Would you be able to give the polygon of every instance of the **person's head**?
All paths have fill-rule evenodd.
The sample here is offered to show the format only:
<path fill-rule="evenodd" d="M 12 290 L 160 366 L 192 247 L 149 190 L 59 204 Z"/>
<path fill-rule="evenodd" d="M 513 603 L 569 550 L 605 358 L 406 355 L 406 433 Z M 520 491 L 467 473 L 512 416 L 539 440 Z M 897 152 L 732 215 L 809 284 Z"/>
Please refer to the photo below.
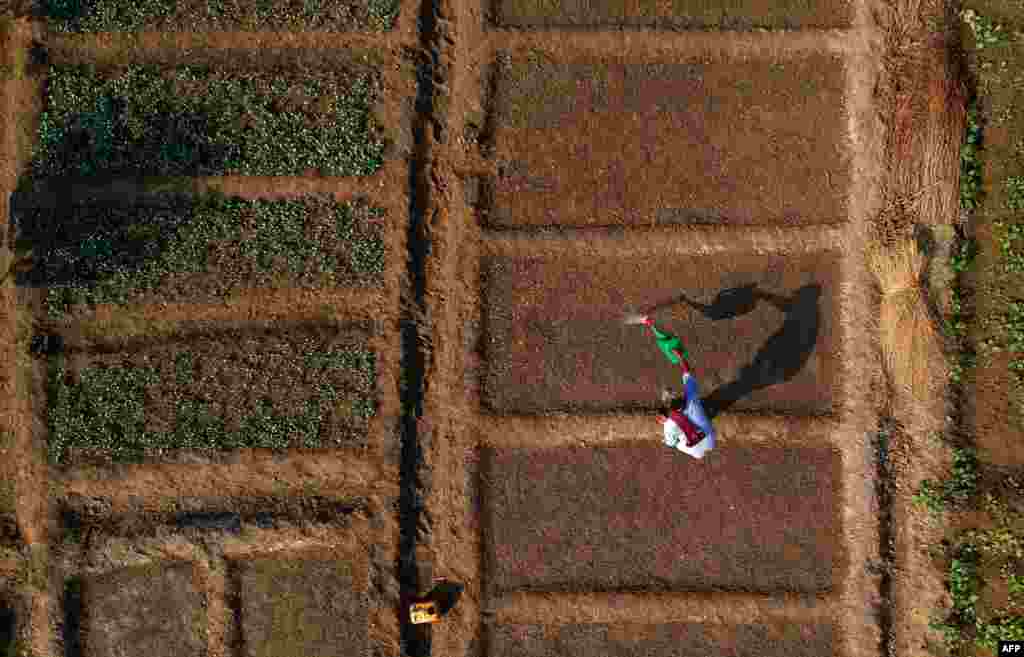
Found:
<path fill-rule="evenodd" d="M 669 417 L 672 411 L 682 411 L 685 404 L 685 392 L 682 396 L 670 394 L 670 391 L 666 390 L 662 398 L 662 405 L 660 410 L 660 414 L 665 417 Z"/>

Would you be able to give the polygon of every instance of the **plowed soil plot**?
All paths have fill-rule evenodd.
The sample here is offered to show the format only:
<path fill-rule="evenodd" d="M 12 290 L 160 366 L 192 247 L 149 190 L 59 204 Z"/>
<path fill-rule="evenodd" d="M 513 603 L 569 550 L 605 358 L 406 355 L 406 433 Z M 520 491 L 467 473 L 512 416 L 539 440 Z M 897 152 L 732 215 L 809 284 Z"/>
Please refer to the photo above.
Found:
<path fill-rule="evenodd" d="M 838 505 L 840 467 L 839 454 L 829 449 L 772 449 L 734 446 L 711 453 L 701 462 L 662 446 L 536 449 L 487 449 L 484 453 L 484 526 L 487 581 L 492 593 L 520 589 L 547 590 L 593 590 L 644 589 L 693 590 L 731 589 L 767 592 L 795 591 L 816 592 L 831 589 L 840 554 Z"/>
<path fill-rule="evenodd" d="M 544 627 L 536 625 L 515 625 L 492 628 L 487 657 L 551 657 L 589 655 L 601 655 L 609 657 L 631 657 L 635 655 L 654 657 L 705 657 L 712 655 L 735 657 L 815 657 L 834 653 L 834 639 L 832 627 L 827 625 L 737 625 L 721 626 L 700 624 L 634 625 L 574 624 L 559 627 L 555 635 L 550 638 Z"/>
<path fill-rule="evenodd" d="M 155 565 L 128 569 L 116 573 L 89 578 L 82 583 L 71 583 L 71 591 L 80 586 L 82 621 L 79 638 L 85 657 L 118 657 L 124 655 L 143 655 L 149 657 L 177 657 L 183 655 L 201 656 L 206 654 L 206 615 L 204 594 L 197 588 L 192 567 L 188 565 L 172 566 Z"/>
<path fill-rule="evenodd" d="M 526 413 L 560 409 L 601 410 L 656 407 L 661 386 L 680 386 L 680 371 L 663 357 L 645 328 L 620 323 L 626 307 L 659 307 L 655 315 L 661 328 L 679 336 L 687 348 L 707 411 L 713 415 L 731 408 L 814 414 L 831 410 L 837 367 L 833 318 L 837 312 L 835 291 L 838 268 L 834 253 L 802 256 L 661 257 L 629 260 L 490 258 L 484 263 L 488 370 L 485 379 L 485 402 L 498 413 Z"/>
<path fill-rule="evenodd" d="M 303 558 L 298 560 L 262 559 L 240 565 L 237 574 L 241 602 L 242 654 L 247 657 L 330 657 L 343 654 L 362 655 L 367 639 L 367 610 L 364 600 L 366 579 L 364 563 L 360 578 L 356 564 L 333 560 L 331 554 L 324 554 L 317 558 Z"/>
<path fill-rule="evenodd" d="M 369 421 L 376 409 L 375 355 L 366 346 L 366 333 L 350 329 L 340 333 L 337 327 L 310 326 L 279 333 L 234 330 L 195 336 L 187 340 L 160 342 L 114 353 L 74 353 L 56 356 L 50 372 L 49 452 L 55 462 L 89 459 L 135 460 L 146 456 L 157 457 L 167 450 L 225 450 L 256 447 L 273 449 L 365 446 Z"/>
<path fill-rule="evenodd" d="M 737 0 L 727 3 L 710 3 L 705 0 L 674 0 L 670 3 L 653 0 L 637 0 L 627 3 L 603 0 L 495 0 L 495 22 L 501 26 L 650 26 L 684 28 L 738 29 L 763 28 L 801 29 L 849 26 L 852 18 L 850 3 L 846 0 Z"/>
<path fill-rule="evenodd" d="M 846 153 L 843 63 L 832 56 L 814 56 L 792 61 L 694 61 L 668 64 L 558 63 L 538 57 L 499 64 L 496 82 L 494 148 L 499 167 L 488 222 L 495 226 L 648 224 L 653 223 L 809 224 L 845 221 L 849 163 Z"/>

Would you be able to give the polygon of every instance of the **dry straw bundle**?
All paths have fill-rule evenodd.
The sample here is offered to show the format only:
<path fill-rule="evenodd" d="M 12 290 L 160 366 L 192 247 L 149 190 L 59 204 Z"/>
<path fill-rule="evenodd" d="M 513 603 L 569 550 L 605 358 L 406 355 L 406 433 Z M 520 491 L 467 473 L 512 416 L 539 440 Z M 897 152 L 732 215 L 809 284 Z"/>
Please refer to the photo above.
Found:
<path fill-rule="evenodd" d="M 883 355 L 895 398 L 909 405 L 904 411 L 921 411 L 927 415 L 940 400 L 947 376 L 942 336 L 932 317 L 927 301 L 923 280 L 927 259 L 911 236 L 895 240 L 886 247 L 879 243 L 868 251 L 868 264 L 877 281 L 881 294 L 879 331 Z"/>

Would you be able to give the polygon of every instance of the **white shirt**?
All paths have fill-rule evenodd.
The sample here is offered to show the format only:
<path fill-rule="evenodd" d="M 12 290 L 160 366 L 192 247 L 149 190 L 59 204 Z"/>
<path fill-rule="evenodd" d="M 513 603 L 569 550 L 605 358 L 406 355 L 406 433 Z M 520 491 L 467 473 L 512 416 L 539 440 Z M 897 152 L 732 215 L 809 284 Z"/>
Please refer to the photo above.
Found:
<path fill-rule="evenodd" d="M 666 446 L 675 448 L 697 459 L 702 459 L 705 453 L 714 448 L 716 442 L 714 428 L 705 413 L 697 393 L 695 382 L 691 380 L 691 376 L 688 372 L 683 378 L 687 391 L 687 402 L 683 410 L 683 414 L 706 434 L 704 439 L 692 446 L 686 445 L 686 435 L 678 425 L 670 418 L 664 422 L 664 442 Z"/>

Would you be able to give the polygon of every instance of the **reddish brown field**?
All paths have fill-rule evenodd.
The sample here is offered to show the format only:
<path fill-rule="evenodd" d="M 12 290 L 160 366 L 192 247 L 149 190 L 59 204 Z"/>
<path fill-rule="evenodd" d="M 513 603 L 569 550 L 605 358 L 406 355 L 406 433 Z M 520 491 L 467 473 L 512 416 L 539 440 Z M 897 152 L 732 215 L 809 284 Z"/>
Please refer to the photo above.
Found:
<path fill-rule="evenodd" d="M 501 27 L 554 26 L 654 26 L 662 28 L 749 29 L 754 27 L 796 29 L 849 26 L 852 15 L 851 3 L 846 0 L 746 0 L 727 3 L 709 3 L 704 0 L 674 0 L 667 2 L 656 0 L 637 0 L 629 3 L 601 0 L 585 2 L 581 0 L 494 0 L 495 23 Z"/>
<path fill-rule="evenodd" d="M 489 657 L 556 657 L 582 655 L 606 655 L 610 657 L 630 657 L 634 655 L 671 655 L 681 657 L 705 657 L 712 655 L 735 657 L 814 657 L 833 653 L 836 637 L 832 627 L 824 624 L 790 625 L 738 625 L 718 626 L 699 623 L 612 626 L 604 624 L 568 624 L 552 629 L 538 625 L 495 626 L 489 633 Z"/>
<path fill-rule="evenodd" d="M 628 308 L 653 308 L 660 327 L 681 337 L 689 352 L 709 414 L 733 409 L 825 414 L 832 406 L 837 367 L 834 354 L 837 268 L 833 254 L 798 257 L 733 255 L 725 258 L 667 257 L 643 259 L 492 259 L 483 264 L 488 371 L 485 377 L 485 400 L 495 412 L 533 412 L 557 409 L 605 410 L 628 407 L 655 408 L 660 386 L 679 386 L 679 370 L 667 362 L 643 327 L 623 325 L 620 320 Z"/>
<path fill-rule="evenodd" d="M 843 566 L 836 498 L 839 493 L 839 456 L 830 449 L 746 448 L 735 446 L 708 454 L 701 462 L 662 446 L 546 449 L 486 449 L 483 479 L 485 557 L 487 581 L 493 592 L 521 589 L 552 590 L 611 590 L 628 589 L 788 591 L 820 592 L 830 590 Z"/>
<path fill-rule="evenodd" d="M 499 170 L 487 223 L 494 226 L 650 224 L 658 223 L 797 224 L 834 223 L 846 220 L 845 194 L 849 184 L 849 164 L 845 146 L 844 78 L 842 61 L 828 56 L 815 56 L 789 61 L 717 61 L 708 59 L 674 63 L 624 64 L 616 62 L 552 62 L 540 57 L 512 61 L 498 70 L 494 104 L 497 115 L 494 149 Z"/>

